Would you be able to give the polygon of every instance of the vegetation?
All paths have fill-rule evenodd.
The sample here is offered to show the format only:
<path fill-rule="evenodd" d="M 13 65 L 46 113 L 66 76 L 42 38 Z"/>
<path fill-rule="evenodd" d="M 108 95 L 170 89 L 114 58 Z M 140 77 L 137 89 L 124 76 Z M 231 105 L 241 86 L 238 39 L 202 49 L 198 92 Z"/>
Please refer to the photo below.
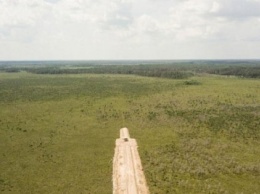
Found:
<path fill-rule="evenodd" d="M 131 136 L 137 139 L 144 169 L 151 193 L 249 193 L 258 193 L 260 189 L 260 95 L 259 91 L 260 85 L 259 79 L 253 79 L 204 74 L 187 70 L 194 73 L 193 77 L 188 76 L 181 79 L 161 79 L 154 77 L 145 77 L 133 75 L 91 74 L 31 74 L 29 69 L 38 69 L 34 67 L 24 67 L 13 73 L 0 72 L 0 193 L 45 193 L 49 192 L 58 193 L 100 193 L 104 194 L 112 192 L 112 163 L 115 139 L 119 137 L 119 129 L 125 126 L 129 128 Z M 136 65 L 133 69 L 145 66 L 146 71 L 158 66 Z"/>
<path fill-rule="evenodd" d="M 95 61 L 91 62 L 85 61 L 75 61 L 70 64 L 66 61 L 56 62 L 48 62 L 36 64 L 26 65 L 26 63 L 22 64 L 11 63 L 7 65 L 0 65 L 0 71 L 13 72 L 22 71 L 26 71 L 31 73 L 42 74 L 81 74 L 85 73 L 98 74 L 128 74 L 146 76 L 153 77 L 157 77 L 179 79 L 186 79 L 193 76 L 197 73 L 201 74 L 202 73 L 223 75 L 244 77 L 251 78 L 260 78 L 260 61 L 248 60 L 250 61 L 227 61 L 223 60 L 217 61 L 201 61 L 156 61 L 140 61 L 121 61 L 121 64 L 112 64 L 115 63 L 119 63 L 120 61 L 116 61 L 111 64 L 109 61 Z"/>

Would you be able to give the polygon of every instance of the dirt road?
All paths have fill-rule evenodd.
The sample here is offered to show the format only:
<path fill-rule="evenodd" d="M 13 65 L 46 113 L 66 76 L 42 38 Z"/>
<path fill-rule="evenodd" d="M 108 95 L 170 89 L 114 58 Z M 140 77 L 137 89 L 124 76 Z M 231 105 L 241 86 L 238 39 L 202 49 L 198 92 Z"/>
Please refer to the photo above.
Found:
<path fill-rule="evenodd" d="M 113 162 L 113 194 L 150 194 L 148 189 L 143 171 L 141 162 L 137 148 L 137 143 L 135 139 L 131 139 L 127 128 L 121 128 L 120 131 L 120 138 L 116 140 L 116 145 L 114 157 Z"/>

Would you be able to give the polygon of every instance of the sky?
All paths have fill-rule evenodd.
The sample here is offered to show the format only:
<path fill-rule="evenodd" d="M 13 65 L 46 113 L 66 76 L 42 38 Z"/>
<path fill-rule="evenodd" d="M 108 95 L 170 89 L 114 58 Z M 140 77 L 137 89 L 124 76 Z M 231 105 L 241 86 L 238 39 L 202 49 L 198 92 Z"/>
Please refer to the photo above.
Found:
<path fill-rule="evenodd" d="M 260 59 L 260 0 L 0 0 L 0 60 L 76 60 L 133 59 Z"/>

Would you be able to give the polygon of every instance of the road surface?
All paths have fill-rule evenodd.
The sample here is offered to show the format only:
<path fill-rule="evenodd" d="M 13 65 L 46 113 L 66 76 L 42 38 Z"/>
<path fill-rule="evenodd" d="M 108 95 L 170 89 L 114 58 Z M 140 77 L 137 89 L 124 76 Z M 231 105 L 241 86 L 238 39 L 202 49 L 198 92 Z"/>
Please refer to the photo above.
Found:
<path fill-rule="evenodd" d="M 149 194 L 149 190 L 146 183 L 145 177 L 143 171 L 141 162 L 137 148 L 137 143 L 135 139 L 131 139 L 127 128 L 121 128 L 120 131 L 120 138 L 116 140 L 116 145 L 114 157 L 113 162 L 113 194 Z"/>

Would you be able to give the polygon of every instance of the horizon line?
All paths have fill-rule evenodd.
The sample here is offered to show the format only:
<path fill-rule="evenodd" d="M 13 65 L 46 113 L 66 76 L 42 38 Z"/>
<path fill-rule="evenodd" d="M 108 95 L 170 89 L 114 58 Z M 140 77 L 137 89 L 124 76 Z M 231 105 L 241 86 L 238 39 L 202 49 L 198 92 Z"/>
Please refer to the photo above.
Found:
<path fill-rule="evenodd" d="M 31 62 L 44 61 L 48 62 L 53 61 L 53 62 L 57 61 L 223 61 L 227 60 L 232 61 L 236 61 L 253 60 L 258 61 L 260 58 L 244 58 L 240 59 L 230 58 L 217 59 L 211 58 L 213 59 L 206 59 L 200 58 L 202 59 L 22 59 L 8 60 L 10 59 L 4 60 L 0 59 L 0 62 Z"/>

